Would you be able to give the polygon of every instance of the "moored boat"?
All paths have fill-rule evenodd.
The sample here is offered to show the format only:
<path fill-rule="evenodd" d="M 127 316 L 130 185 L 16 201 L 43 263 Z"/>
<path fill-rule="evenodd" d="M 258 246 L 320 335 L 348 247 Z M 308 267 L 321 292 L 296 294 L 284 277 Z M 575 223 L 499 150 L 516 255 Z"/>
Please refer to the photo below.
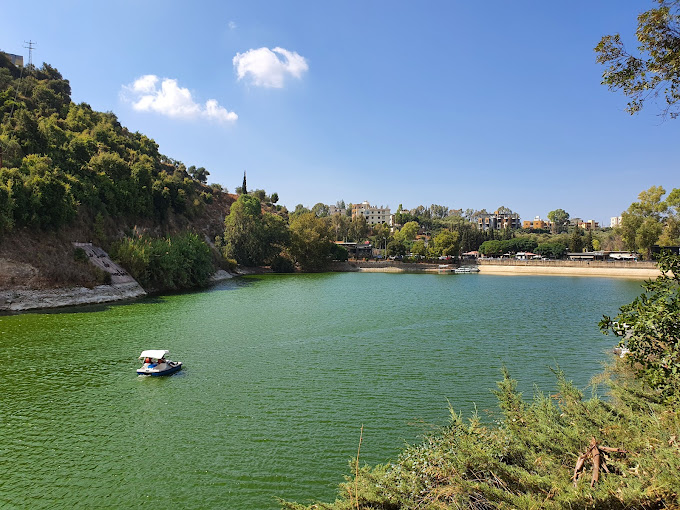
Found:
<path fill-rule="evenodd" d="M 137 373 L 141 375 L 158 376 L 169 375 L 182 369 L 182 362 L 174 361 L 167 359 L 169 352 L 168 350 L 145 350 L 140 354 L 139 359 L 142 359 L 144 363 L 142 367 L 137 369 Z"/>
<path fill-rule="evenodd" d="M 470 266 L 462 266 L 457 268 L 453 271 L 457 274 L 474 273 L 476 273 L 480 271 L 478 267 Z"/>

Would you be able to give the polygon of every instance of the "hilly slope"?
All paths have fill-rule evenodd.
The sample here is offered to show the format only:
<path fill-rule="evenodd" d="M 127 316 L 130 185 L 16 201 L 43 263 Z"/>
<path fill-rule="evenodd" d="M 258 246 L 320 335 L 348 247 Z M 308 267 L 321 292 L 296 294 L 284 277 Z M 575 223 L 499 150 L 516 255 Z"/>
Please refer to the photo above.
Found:
<path fill-rule="evenodd" d="M 224 230 L 224 219 L 236 197 L 223 192 L 220 185 L 206 185 L 208 173 L 204 168 L 189 167 L 160 153 L 154 140 L 138 132 L 132 132 L 120 124 L 112 112 L 96 112 L 86 103 L 76 104 L 71 101 L 69 82 L 52 66 L 17 68 L 0 52 L 0 288 L 26 287 L 43 288 L 78 285 L 91 286 L 101 283 L 102 275 L 88 265 L 75 260 L 72 242 L 92 241 L 105 248 L 123 237 L 144 234 L 156 237 L 191 231 L 209 243 Z M 220 255 L 214 252 L 215 265 L 220 264 Z"/>

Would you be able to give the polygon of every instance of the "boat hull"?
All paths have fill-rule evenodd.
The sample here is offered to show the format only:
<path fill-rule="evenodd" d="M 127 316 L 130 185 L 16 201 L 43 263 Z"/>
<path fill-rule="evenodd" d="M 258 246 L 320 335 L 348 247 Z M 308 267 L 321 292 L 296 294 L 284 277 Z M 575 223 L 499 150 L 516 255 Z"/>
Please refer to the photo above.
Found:
<path fill-rule="evenodd" d="M 182 362 L 176 362 L 176 363 L 162 370 L 157 370 L 154 368 L 149 368 L 143 367 L 137 370 L 138 375 L 151 376 L 163 376 L 170 375 L 182 369 Z"/>

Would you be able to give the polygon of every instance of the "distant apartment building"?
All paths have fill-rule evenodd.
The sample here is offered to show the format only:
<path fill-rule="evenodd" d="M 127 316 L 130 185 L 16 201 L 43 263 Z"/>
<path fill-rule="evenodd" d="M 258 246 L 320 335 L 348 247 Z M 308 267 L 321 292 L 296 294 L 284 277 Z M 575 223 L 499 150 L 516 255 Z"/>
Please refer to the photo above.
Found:
<path fill-rule="evenodd" d="M 18 67 L 23 67 L 23 56 L 2 52 L 12 63 L 13 64 Z"/>
<path fill-rule="evenodd" d="M 610 226 L 611 228 L 615 228 L 621 225 L 622 220 L 622 216 L 618 216 L 616 217 L 611 217 L 610 220 Z"/>
<path fill-rule="evenodd" d="M 590 219 L 592 220 L 585 221 L 581 221 L 579 220 L 576 225 L 577 226 L 582 229 L 591 231 L 600 228 L 599 223 L 594 220 Z"/>
<path fill-rule="evenodd" d="M 361 203 L 352 205 L 352 220 L 359 216 L 364 216 L 368 224 L 372 225 L 385 223 L 391 226 L 392 224 L 392 216 L 388 207 L 372 207 L 369 202 L 365 201 Z"/>
<path fill-rule="evenodd" d="M 344 208 L 340 208 L 335 205 L 329 205 L 329 215 L 340 214 L 341 216 L 345 216 L 347 210 Z"/>
<path fill-rule="evenodd" d="M 551 229 L 553 223 L 548 220 L 544 220 L 537 216 L 536 216 L 533 221 L 523 221 L 522 226 L 523 229 L 534 229 L 547 230 Z"/>
<path fill-rule="evenodd" d="M 477 220 L 479 228 L 484 231 L 491 230 L 499 230 L 507 228 L 513 229 L 517 229 L 521 228 L 521 220 L 518 213 L 500 213 L 496 211 L 492 214 L 482 214 L 478 216 Z"/>

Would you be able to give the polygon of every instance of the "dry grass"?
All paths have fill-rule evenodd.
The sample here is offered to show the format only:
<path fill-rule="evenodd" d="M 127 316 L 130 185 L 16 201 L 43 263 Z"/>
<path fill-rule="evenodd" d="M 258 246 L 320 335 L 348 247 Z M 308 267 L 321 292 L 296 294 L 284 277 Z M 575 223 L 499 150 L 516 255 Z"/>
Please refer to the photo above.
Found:
<path fill-rule="evenodd" d="M 0 273 L 0 289 L 24 288 L 43 289 L 78 286 L 91 287 L 105 283 L 104 273 L 88 263 L 75 260 L 72 242 L 92 242 L 108 251 L 112 241 L 119 239 L 134 232 L 147 233 L 153 236 L 163 236 L 189 230 L 197 233 L 210 242 L 224 230 L 224 219 L 237 196 L 226 194 L 216 194 L 211 204 L 204 204 L 199 213 L 190 219 L 177 215 L 169 215 L 162 223 L 149 218 L 136 221 L 106 217 L 99 229 L 95 228 L 96 214 L 82 207 L 74 221 L 56 232 L 48 232 L 38 229 L 24 229 L 16 230 L 0 238 L 0 259 L 4 259 Z"/>

